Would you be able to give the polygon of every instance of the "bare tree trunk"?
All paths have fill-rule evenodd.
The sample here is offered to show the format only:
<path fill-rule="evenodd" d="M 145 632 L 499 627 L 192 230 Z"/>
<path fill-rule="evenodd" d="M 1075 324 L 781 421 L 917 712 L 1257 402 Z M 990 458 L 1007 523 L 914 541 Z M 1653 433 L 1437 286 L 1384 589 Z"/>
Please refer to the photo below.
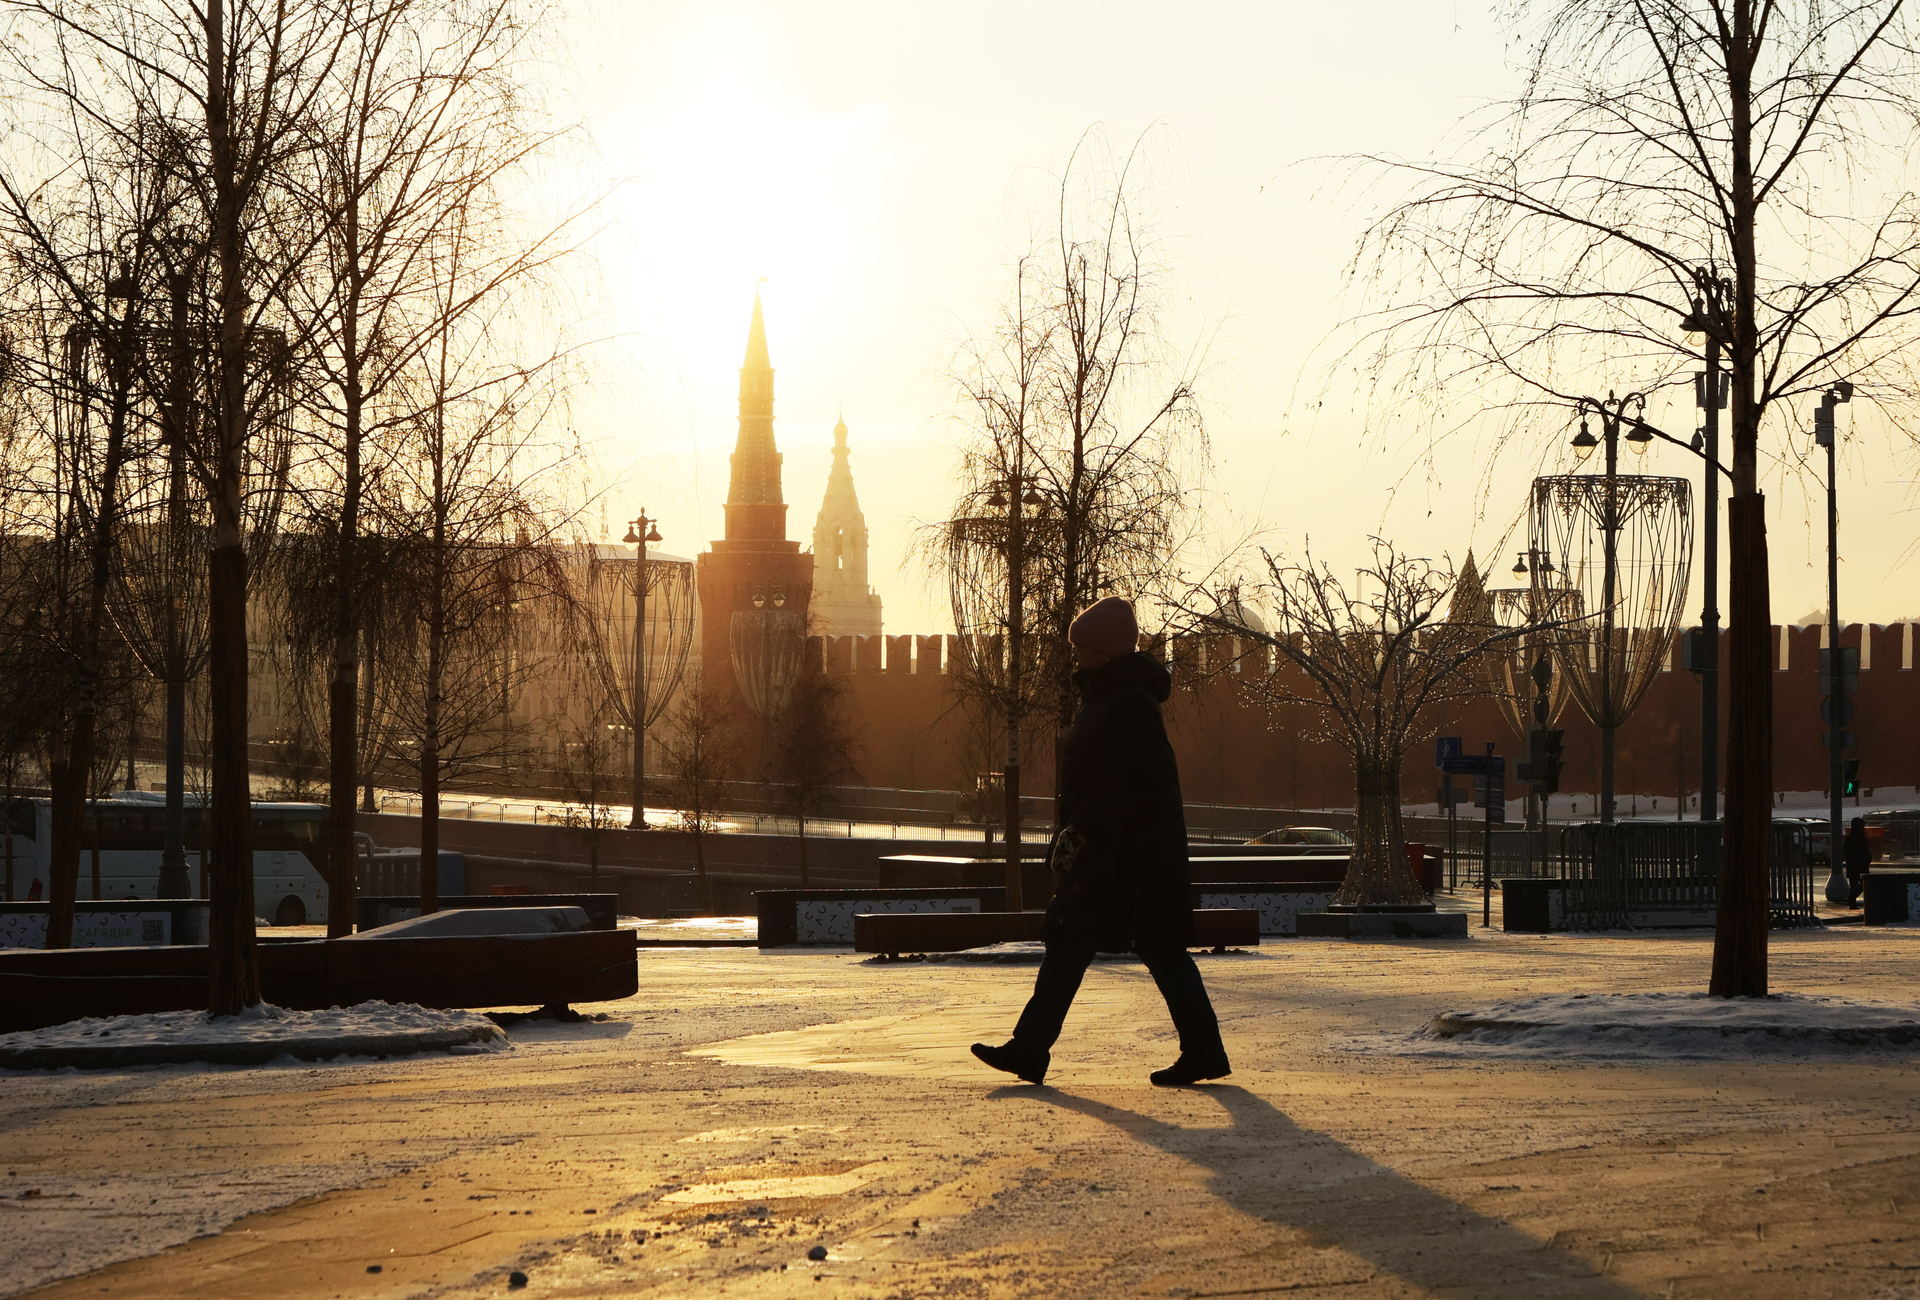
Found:
<path fill-rule="evenodd" d="M 101 847 L 100 843 L 101 831 L 97 794 L 89 799 L 93 816 L 90 850 L 91 870 L 91 896 L 93 901 L 98 902 L 103 899 L 103 885 L 101 865 Z"/>
<path fill-rule="evenodd" d="M 420 765 L 421 799 L 422 803 L 420 889 L 421 913 L 425 915 L 438 909 L 437 868 L 439 847 L 440 765 L 439 733 L 441 714 L 440 690 L 442 643 L 441 621 L 437 607 L 440 603 L 437 592 L 429 599 L 435 610 L 430 614 L 426 698 L 423 715 Z"/>
<path fill-rule="evenodd" d="M 705 832 L 699 828 L 701 822 L 697 821 L 692 833 L 696 858 L 696 869 L 702 908 L 707 915 L 714 914 L 715 906 L 711 882 L 708 872 L 704 846 Z"/>
<path fill-rule="evenodd" d="M 15 763 L 13 756 L 9 754 L 5 763 L 4 790 L 4 816 L 0 818 L 0 833 L 4 833 L 5 901 L 16 901 L 15 884 L 15 860 L 13 838 Z"/>
<path fill-rule="evenodd" d="M 376 682 L 375 678 L 376 666 L 372 648 L 373 630 L 370 625 L 363 628 L 361 661 L 364 666 L 364 680 L 359 687 L 360 737 L 365 738 L 373 735 L 373 718 Z M 372 813 L 377 811 L 375 794 L 373 757 L 370 753 L 366 769 L 359 774 L 363 782 L 363 797 L 359 812 Z"/>
<path fill-rule="evenodd" d="M 78 881 L 84 778 L 76 776 L 76 753 L 90 766 L 92 746 L 93 713 L 90 683 L 80 684 L 82 698 L 76 702 L 76 715 L 66 735 L 57 744 L 49 764 L 50 804 L 48 922 L 46 948 L 70 948 Z"/>
<path fill-rule="evenodd" d="M 110 335 L 105 338 L 111 377 L 111 410 L 88 551 L 88 599 L 77 639 L 78 677 L 75 706 L 62 764 L 57 762 L 50 773 L 51 813 L 48 948 L 71 946 L 73 906 L 77 891 L 84 808 L 90 791 L 95 754 L 102 637 L 105 625 L 118 511 L 119 478 L 124 459 L 131 393 L 121 337 Z M 100 885 L 96 844 L 93 880 L 95 899 L 99 897 Z"/>
<path fill-rule="evenodd" d="M 211 860 L 209 1011 L 215 1015 L 231 1015 L 261 1002 L 252 893 L 251 808 L 248 753 L 247 561 L 244 548 L 242 461 L 248 437 L 249 414 L 246 404 L 246 304 L 240 180 L 230 115 L 224 0 L 209 0 L 204 13 L 205 56 L 208 82 L 206 109 L 214 206 L 208 236 L 219 277 L 216 448 L 213 493 L 213 546 L 209 556 L 210 798 L 208 846 Z"/>
<path fill-rule="evenodd" d="M 334 657 L 329 692 L 330 789 L 330 861 L 336 864 L 329 894 L 328 937 L 343 937 L 352 934 L 357 883 L 355 867 L 356 797 L 358 782 L 357 692 L 360 668 L 359 658 L 357 537 L 362 486 L 361 445 L 363 418 L 358 331 L 360 303 L 359 264 L 352 251 L 358 247 L 357 203 L 349 203 L 346 218 L 350 284 L 342 320 L 345 373 L 342 396 L 344 410 L 343 485 L 334 562 Z"/>
<path fill-rule="evenodd" d="M 1356 808 L 1354 843 L 1348 871 L 1334 902 L 1357 905 L 1420 903 L 1426 896 L 1408 864 L 1400 810 L 1400 760 L 1397 754 L 1387 759 L 1367 753 L 1357 746 L 1353 755 Z"/>
<path fill-rule="evenodd" d="M 209 584 L 210 634 L 209 686 L 211 707 L 209 754 L 211 800 L 207 820 L 210 915 L 210 956 L 209 1011 L 215 1015 L 233 1015 L 261 1001 L 256 948 L 247 739 L 246 561 L 240 534 L 237 473 L 218 508 Z"/>
<path fill-rule="evenodd" d="M 1768 932 L 1770 921 L 1770 867 L 1772 800 L 1772 675 L 1764 496 L 1754 492 L 1729 501 L 1730 598 L 1729 677 L 1731 686 L 1726 773 L 1727 805 L 1724 825 L 1714 952 L 1710 991 L 1714 996 L 1766 996 L 1768 989 Z"/>
<path fill-rule="evenodd" d="M 1754 403 L 1758 341 L 1755 313 L 1757 274 L 1755 227 L 1757 208 L 1752 152 L 1753 0 L 1736 0 L 1727 71 L 1732 112 L 1731 133 L 1734 288 L 1732 371 L 1732 493 L 1729 503 L 1729 688 L 1726 819 L 1724 823 L 1715 944 L 1710 991 L 1715 996 L 1765 996 L 1768 991 L 1767 933 L 1769 920 L 1772 778 L 1772 675 L 1769 652 L 1771 622 L 1764 503 L 1757 484 L 1758 412 Z"/>
<path fill-rule="evenodd" d="M 420 898 L 422 916 L 438 910 L 438 828 L 440 781 L 440 736 L 445 655 L 447 569 L 444 551 L 446 543 L 442 470 L 437 458 L 434 470 L 435 523 L 433 528 L 428 601 L 428 650 L 422 732 L 420 770 L 422 802 Z"/>

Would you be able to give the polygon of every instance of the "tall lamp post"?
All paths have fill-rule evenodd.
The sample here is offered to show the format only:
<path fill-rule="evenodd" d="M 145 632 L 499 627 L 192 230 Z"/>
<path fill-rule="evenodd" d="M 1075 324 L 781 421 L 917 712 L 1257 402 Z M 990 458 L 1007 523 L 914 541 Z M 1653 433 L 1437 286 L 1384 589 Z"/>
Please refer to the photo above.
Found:
<path fill-rule="evenodd" d="M 183 546 L 187 524 L 187 444 L 192 416 L 192 369 L 189 363 L 189 298 L 192 274 L 206 251 L 203 244 L 181 237 L 161 242 L 169 295 L 167 399 L 165 403 L 162 442 L 168 453 L 167 533 L 170 547 Z M 164 839 L 157 891 L 158 898 L 185 898 L 194 895 L 184 847 L 185 736 L 187 671 L 182 594 L 176 589 L 168 592 L 164 626 L 166 674 Z"/>
<path fill-rule="evenodd" d="M 1024 620 L 1025 588 L 1025 507 L 1040 507 L 1044 502 L 1017 459 L 1012 473 L 994 485 L 986 505 L 1006 512 L 1005 554 L 1008 571 L 1006 713 L 1006 758 L 1003 769 L 1004 832 L 1006 908 L 1010 911 L 1024 911 L 1021 815 L 1021 743 L 1022 685 L 1025 632 Z"/>
<path fill-rule="evenodd" d="M 1824 707 L 1829 755 L 1830 815 L 1829 839 L 1831 871 L 1826 893 L 1831 901 L 1844 901 L 1852 896 L 1844 871 L 1842 836 L 1843 802 L 1843 754 L 1846 726 L 1851 720 L 1851 704 L 1846 694 L 1846 668 L 1840 642 L 1840 623 L 1837 610 L 1837 526 L 1835 405 L 1851 401 L 1853 384 L 1841 380 L 1824 393 L 1815 419 L 1815 442 L 1827 451 L 1827 523 L 1828 609 L 1827 699 Z"/>
<path fill-rule="evenodd" d="M 647 544 L 663 541 L 655 521 L 646 516 L 644 512 L 632 522 L 624 541 L 637 547 L 635 578 L 635 608 L 631 697 L 632 742 L 632 813 L 628 829 L 645 830 L 644 757 L 647 701 L 645 618 L 648 577 Z"/>
<path fill-rule="evenodd" d="M 1727 402 L 1726 381 L 1720 367 L 1724 337 L 1730 337 L 1732 283 L 1703 268 L 1693 271 L 1697 292 L 1680 324 L 1689 343 L 1703 346 L 1704 370 L 1695 373 L 1696 402 L 1704 417 L 1694 445 L 1705 461 L 1704 483 L 1703 600 L 1700 635 L 1689 667 L 1698 673 L 1702 683 L 1700 821 L 1717 821 L 1719 612 L 1717 608 L 1718 544 L 1718 472 L 1719 414 Z"/>
<path fill-rule="evenodd" d="M 1543 648 L 1536 653 L 1531 673 L 1535 686 L 1529 733 L 1549 728 L 1551 705 L 1549 694 L 1552 673 L 1548 652 Z M 1546 827 L 1549 796 L 1544 772 L 1536 771 L 1536 777 L 1528 781 L 1527 812 L 1526 826 L 1530 829 L 1537 825 L 1542 829 L 1543 862 L 1545 857 Z M 1528 593 L 1537 593 L 1539 588 L 1533 585 L 1532 575 L 1536 570 L 1546 575 L 1555 572 L 1549 552 L 1538 547 L 1531 546 L 1520 552 L 1512 571 L 1514 577 L 1529 584 Z M 1539 609 L 1528 609 L 1525 614 L 1529 621 L 1544 621 L 1544 615 Z M 1528 744 L 1529 762 L 1533 761 L 1536 745 Z M 1528 604 L 1537 604 L 1537 597 L 1531 597 Z"/>
<path fill-rule="evenodd" d="M 1645 410 L 1646 396 L 1636 392 L 1617 398 L 1611 392 L 1605 401 L 1588 397 L 1579 398 L 1575 407 L 1582 417 L 1580 430 L 1571 442 L 1583 461 L 1597 446 L 1604 445 L 1606 490 L 1602 502 L 1601 522 L 1603 551 L 1602 600 L 1603 631 L 1599 655 L 1599 675 L 1603 682 L 1612 679 L 1618 578 L 1618 541 L 1622 523 L 1621 503 L 1617 489 L 1619 444 L 1623 422 L 1630 426 L 1625 436 L 1636 454 L 1643 454 L 1655 435 L 1637 415 Z M 1615 726 L 1610 720 L 1601 725 L 1601 771 L 1600 820 L 1604 825 L 1614 822 Z M 1588 414 L 1600 419 L 1603 439 L 1596 439 L 1589 430 Z M 1625 414 L 1630 406 L 1636 409 L 1633 417 Z"/>

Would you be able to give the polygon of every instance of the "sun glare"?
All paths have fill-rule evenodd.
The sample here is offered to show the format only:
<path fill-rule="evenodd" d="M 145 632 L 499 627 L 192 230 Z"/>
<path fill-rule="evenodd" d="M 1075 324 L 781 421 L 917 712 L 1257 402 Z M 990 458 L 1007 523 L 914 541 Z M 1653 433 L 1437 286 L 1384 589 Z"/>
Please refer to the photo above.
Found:
<path fill-rule="evenodd" d="M 624 108 L 600 135 L 609 171 L 620 180 L 613 223 L 601 263 L 626 290 L 623 325 L 666 342 L 675 363 L 703 386 L 713 377 L 729 383 L 743 344 L 746 302 L 754 284 L 764 276 L 805 307 L 811 331 L 833 333 L 848 296 L 835 290 L 871 236 L 868 214 L 876 181 L 871 165 L 888 117 L 884 104 L 866 104 L 842 111 L 821 109 L 766 87 L 721 61 L 712 77 L 662 111 L 652 104 Z M 725 428 L 703 433 L 730 435 Z"/>

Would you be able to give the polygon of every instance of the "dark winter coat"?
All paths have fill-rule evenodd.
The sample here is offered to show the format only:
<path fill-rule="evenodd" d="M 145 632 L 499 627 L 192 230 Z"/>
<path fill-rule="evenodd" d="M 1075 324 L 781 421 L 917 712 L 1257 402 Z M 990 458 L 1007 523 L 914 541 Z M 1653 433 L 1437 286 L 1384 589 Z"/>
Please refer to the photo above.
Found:
<path fill-rule="evenodd" d="M 1844 867 L 1850 875 L 1858 875 L 1866 873 L 1871 868 L 1872 854 L 1867 835 L 1863 828 L 1849 828 L 1844 834 L 1842 846 Z"/>
<path fill-rule="evenodd" d="M 1060 752 L 1060 827 L 1049 860 L 1055 872 L 1055 894 L 1047 914 L 1047 939 L 1084 943 L 1109 952 L 1189 945 L 1194 937 L 1188 885 L 1187 836 L 1175 757 L 1159 709 L 1172 690 L 1168 670 L 1146 653 L 1134 653 L 1073 675 L 1082 702 Z"/>

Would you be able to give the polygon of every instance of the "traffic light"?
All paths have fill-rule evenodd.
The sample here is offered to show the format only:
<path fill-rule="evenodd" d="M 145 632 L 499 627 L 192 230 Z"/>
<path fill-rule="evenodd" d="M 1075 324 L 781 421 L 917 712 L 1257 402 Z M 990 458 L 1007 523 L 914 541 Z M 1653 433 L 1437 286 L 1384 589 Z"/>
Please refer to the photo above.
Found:
<path fill-rule="evenodd" d="M 1858 772 L 1860 764 L 1859 759 L 1846 759 L 1843 764 L 1843 773 L 1842 792 L 1845 797 L 1856 797 L 1859 792 Z"/>
<path fill-rule="evenodd" d="M 1516 778 L 1536 785 L 1542 794 L 1557 794 L 1563 761 L 1563 730 L 1540 727 L 1529 728 L 1527 740 L 1527 757 L 1516 766 Z"/>

